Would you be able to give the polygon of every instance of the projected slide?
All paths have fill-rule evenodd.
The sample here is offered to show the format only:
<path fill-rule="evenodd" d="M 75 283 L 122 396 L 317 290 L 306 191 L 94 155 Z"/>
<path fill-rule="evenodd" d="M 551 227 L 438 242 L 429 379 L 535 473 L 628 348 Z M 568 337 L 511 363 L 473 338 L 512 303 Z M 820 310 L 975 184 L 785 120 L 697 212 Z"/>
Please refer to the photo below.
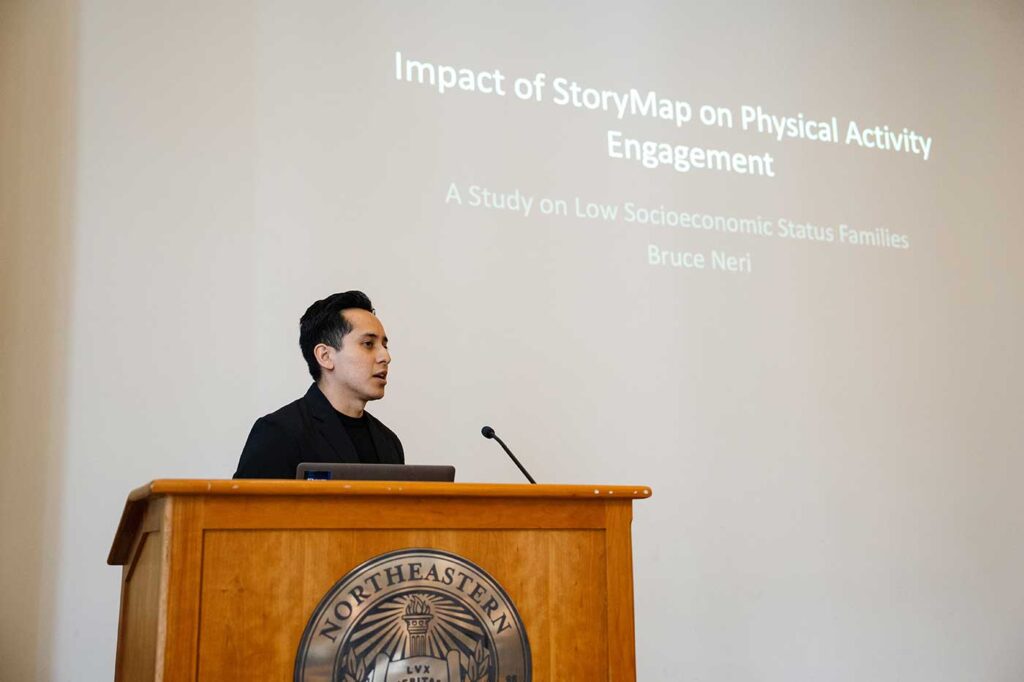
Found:
<path fill-rule="evenodd" d="M 824 152 L 840 158 L 852 147 L 899 155 L 910 155 L 924 164 L 931 158 L 933 138 L 905 125 L 859 121 L 847 114 L 812 118 L 799 111 L 777 112 L 759 104 L 723 105 L 680 98 L 688 93 L 662 92 L 641 85 L 618 90 L 578 82 L 575 78 L 544 71 L 516 76 L 497 66 L 477 67 L 431 61 L 394 51 L 394 80 L 427 89 L 439 96 L 464 94 L 501 99 L 512 110 L 532 105 L 550 110 L 551 127 L 562 128 L 557 107 L 589 112 L 609 126 L 602 140 L 595 140 L 610 162 L 629 162 L 651 171 L 700 172 L 753 176 L 769 182 L 803 161 L 787 152 L 790 145 L 816 143 L 832 147 Z M 507 213 L 527 219 L 532 215 L 607 222 L 772 239 L 821 242 L 843 246 L 904 250 L 912 247 L 907 227 L 893 225 L 883 218 L 867 224 L 801 222 L 799 218 L 735 212 L 704 212 L 698 207 L 682 205 L 670 196 L 658 204 L 596 196 L 560 196 L 532 184 L 527 189 L 462 183 L 453 179 L 445 192 L 444 202 L 455 206 Z M 741 253 L 726 238 L 709 250 L 676 250 L 648 243 L 645 251 L 648 265 L 736 273 L 753 273 L 756 243 Z M 638 118 L 658 122 L 664 128 L 658 139 L 640 139 L 628 133 Z M 706 127 L 736 132 L 728 140 L 733 148 L 704 147 Z M 888 163 L 894 172 L 915 173 L 916 167 Z M 543 149 L 537 148 L 537 165 L 548 162 Z M 504 132 L 529 138 L 526 130 Z M 568 163 L 589 163 L 581 157 Z M 748 204 L 740 197 L 737 205 Z"/>

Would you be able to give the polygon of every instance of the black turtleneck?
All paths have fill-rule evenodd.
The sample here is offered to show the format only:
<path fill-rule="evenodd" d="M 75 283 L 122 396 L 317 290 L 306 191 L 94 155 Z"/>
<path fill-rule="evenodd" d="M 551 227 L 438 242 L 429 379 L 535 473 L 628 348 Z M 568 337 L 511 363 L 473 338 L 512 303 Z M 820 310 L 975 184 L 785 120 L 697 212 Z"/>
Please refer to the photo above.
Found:
<path fill-rule="evenodd" d="M 370 433 L 365 413 L 360 418 L 353 418 L 335 410 L 342 426 L 348 435 L 355 448 L 361 463 L 380 463 L 380 459 Z"/>

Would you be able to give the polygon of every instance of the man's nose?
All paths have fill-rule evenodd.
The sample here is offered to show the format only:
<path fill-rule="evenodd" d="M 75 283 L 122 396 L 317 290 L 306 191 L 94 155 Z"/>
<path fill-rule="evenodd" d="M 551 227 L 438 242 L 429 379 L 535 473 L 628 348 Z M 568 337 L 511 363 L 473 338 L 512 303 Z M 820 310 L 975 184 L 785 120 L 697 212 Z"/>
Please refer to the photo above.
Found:
<path fill-rule="evenodd" d="M 378 361 L 385 364 L 389 364 L 391 361 L 391 357 L 390 353 L 388 349 L 382 346 L 378 355 Z"/>

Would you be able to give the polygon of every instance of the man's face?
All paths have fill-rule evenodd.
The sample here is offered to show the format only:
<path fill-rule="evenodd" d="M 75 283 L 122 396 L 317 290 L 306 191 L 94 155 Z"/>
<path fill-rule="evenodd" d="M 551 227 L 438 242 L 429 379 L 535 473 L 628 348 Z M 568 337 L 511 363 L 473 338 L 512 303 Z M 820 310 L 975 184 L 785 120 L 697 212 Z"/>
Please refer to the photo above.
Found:
<path fill-rule="evenodd" d="M 364 401 L 378 400 L 384 396 L 388 369 L 391 359 L 387 346 L 388 342 L 384 329 L 380 321 L 373 313 L 360 309 L 346 309 L 342 313 L 352 328 L 342 339 L 341 348 L 333 349 L 334 367 L 333 373 L 334 382 L 344 397 L 355 400 Z"/>

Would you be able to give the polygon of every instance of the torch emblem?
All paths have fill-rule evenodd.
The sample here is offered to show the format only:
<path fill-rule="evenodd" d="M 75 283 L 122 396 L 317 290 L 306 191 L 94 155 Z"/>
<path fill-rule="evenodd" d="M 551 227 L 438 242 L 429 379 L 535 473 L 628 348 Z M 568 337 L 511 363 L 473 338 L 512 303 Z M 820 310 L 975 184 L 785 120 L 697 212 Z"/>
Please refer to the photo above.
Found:
<path fill-rule="evenodd" d="M 369 561 L 346 575 L 328 592 L 310 618 L 296 658 L 295 682 L 464 682 L 527 682 L 531 679 L 529 643 L 521 620 L 506 592 L 481 568 L 454 554 L 429 549 L 410 549 L 383 555 Z"/>

